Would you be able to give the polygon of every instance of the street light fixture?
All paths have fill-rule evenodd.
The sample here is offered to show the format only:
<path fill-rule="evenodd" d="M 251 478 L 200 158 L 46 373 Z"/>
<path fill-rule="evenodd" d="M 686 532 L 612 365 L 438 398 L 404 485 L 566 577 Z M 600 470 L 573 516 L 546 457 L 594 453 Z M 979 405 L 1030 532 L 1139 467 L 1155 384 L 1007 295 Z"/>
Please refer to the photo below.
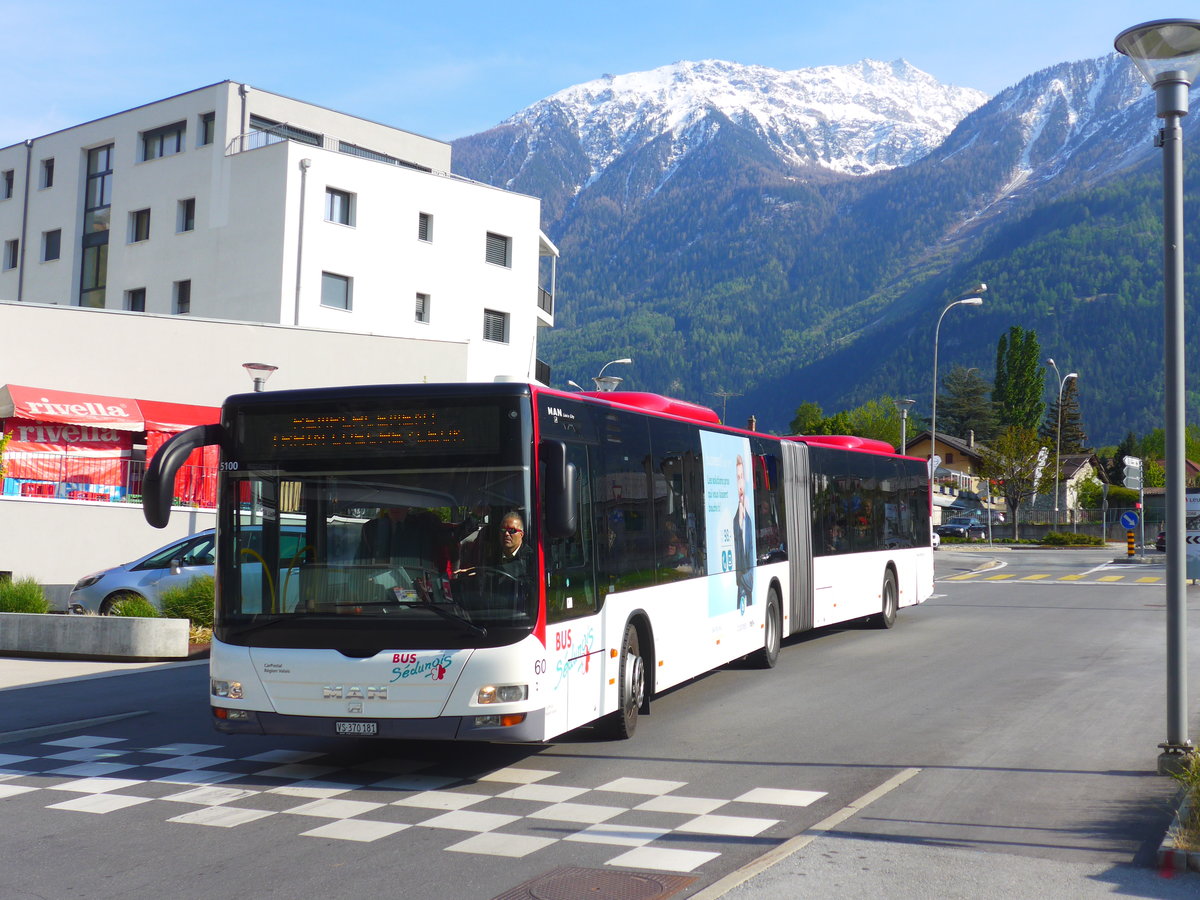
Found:
<path fill-rule="evenodd" d="M 975 288 L 960 295 L 948 304 L 939 317 L 935 331 L 933 359 L 933 388 L 931 426 L 930 478 L 932 479 L 936 472 L 937 463 L 940 459 L 937 454 L 936 441 L 936 418 L 938 381 L 937 376 L 938 344 L 941 323 L 947 312 L 952 308 L 959 305 L 968 305 L 975 306 L 982 305 L 983 301 L 980 295 L 988 290 L 986 283 L 980 283 Z"/>
<path fill-rule="evenodd" d="M 608 392 L 614 391 L 623 379 L 616 376 L 605 376 L 604 372 L 610 365 L 617 364 L 632 364 L 632 358 L 623 358 L 610 361 L 603 366 L 598 375 L 593 378 L 597 391 Z"/>
<path fill-rule="evenodd" d="M 1159 745 L 1158 772 L 1164 775 L 1178 770 L 1194 748 L 1188 736 L 1186 629 L 1185 452 L 1183 155 L 1181 118 L 1189 113 L 1189 87 L 1200 74 L 1200 19 L 1153 20 L 1122 31 L 1115 39 L 1115 50 L 1129 57 L 1153 88 L 1156 96 L 1156 115 L 1165 121 L 1154 143 L 1163 150 L 1163 208 L 1166 513 L 1165 529 L 1168 536 L 1166 575 L 1167 665 L 1167 740 Z"/>
<path fill-rule="evenodd" d="M 906 426 L 909 412 L 916 402 L 914 399 L 898 399 L 893 401 L 901 417 L 901 433 L 900 452 L 903 456 L 907 451 Z"/>
<path fill-rule="evenodd" d="M 252 363 L 244 363 L 243 367 L 252 379 L 254 392 L 263 392 L 267 380 L 279 367 L 262 363 Z"/>
<path fill-rule="evenodd" d="M 1059 370 L 1053 358 L 1048 358 L 1047 362 L 1054 370 L 1059 383 L 1058 394 L 1056 440 L 1055 475 L 1055 527 L 1059 526 L 1059 484 L 1061 468 L 1061 440 L 1062 396 L 1065 383 L 1070 379 L 1078 379 L 1078 374 L 1073 372 L 1059 378 Z"/>

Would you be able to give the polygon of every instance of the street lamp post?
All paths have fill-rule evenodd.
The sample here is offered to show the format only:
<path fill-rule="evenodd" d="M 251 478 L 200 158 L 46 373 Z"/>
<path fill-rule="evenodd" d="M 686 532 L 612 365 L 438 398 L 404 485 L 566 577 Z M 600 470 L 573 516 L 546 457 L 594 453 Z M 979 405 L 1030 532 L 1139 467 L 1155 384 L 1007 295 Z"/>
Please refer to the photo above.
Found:
<path fill-rule="evenodd" d="M 278 367 L 267 364 L 252 362 L 243 364 L 243 367 L 252 379 L 254 392 L 262 392 L 265 387 L 265 383 L 272 373 L 276 372 Z"/>
<path fill-rule="evenodd" d="M 1062 396 L 1065 383 L 1070 379 L 1077 379 L 1078 375 L 1073 372 L 1061 377 L 1057 366 L 1053 358 L 1048 358 L 1047 362 L 1054 370 L 1059 383 L 1058 394 L 1056 437 L 1055 478 L 1055 527 L 1059 525 L 1059 513 L 1060 509 L 1059 502 L 1059 485 L 1061 469 L 1061 444 Z"/>
<path fill-rule="evenodd" d="M 899 449 L 901 454 L 905 454 L 907 451 L 906 429 L 908 414 L 912 407 L 915 405 L 916 401 L 912 399 L 898 399 L 893 401 L 901 417 L 901 440 Z"/>
<path fill-rule="evenodd" d="M 1124 30 L 1115 38 L 1115 50 L 1129 57 L 1153 88 L 1156 98 L 1156 115 L 1165 121 L 1154 143 L 1163 150 L 1163 213 L 1165 396 L 1166 532 L 1168 536 L 1166 575 L 1167 661 L 1167 740 L 1159 745 L 1158 772 L 1164 775 L 1178 770 L 1193 750 L 1187 723 L 1185 464 L 1183 181 L 1182 117 L 1189 112 L 1189 88 L 1200 73 L 1200 19 L 1155 20 Z"/>
<path fill-rule="evenodd" d="M 610 361 L 603 366 L 598 375 L 593 378 L 597 391 L 610 392 L 615 390 L 618 385 L 622 382 L 622 379 L 616 376 L 605 376 L 604 372 L 607 367 L 614 364 L 632 364 L 632 358 L 623 358 Z"/>
<path fill-rule="evenodd" d="M 935 331 L 935 336 L 933 352 L 933 389 L 931 423 L 930 479 L 934 478 L 937 464 L 933 461 L 937 458 L 936 445 L 936 418 L 938 382 L 937 377 L 938 344 L 942 320 L 950 309 L 959 305 L 970 305 L 975 306 L 982 305 L 983 299 L 979 295 L 987 291 L 987 284 L 981 283 L 973 289 L 952 300 L 944 309 L 939 317 Z"/>

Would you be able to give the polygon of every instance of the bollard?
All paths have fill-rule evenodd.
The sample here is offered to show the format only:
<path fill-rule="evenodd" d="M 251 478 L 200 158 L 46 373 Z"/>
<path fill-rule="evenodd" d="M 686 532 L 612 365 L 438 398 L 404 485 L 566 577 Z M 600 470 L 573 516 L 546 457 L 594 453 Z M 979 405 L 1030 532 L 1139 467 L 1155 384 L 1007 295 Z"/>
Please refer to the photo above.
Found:
<path fill-rule="evenodd" d="M 1133 557 L 1136 555 L 1135 548 L 1135 532 L 1130 529 L 1127 533 L 1127 557 Z"/>

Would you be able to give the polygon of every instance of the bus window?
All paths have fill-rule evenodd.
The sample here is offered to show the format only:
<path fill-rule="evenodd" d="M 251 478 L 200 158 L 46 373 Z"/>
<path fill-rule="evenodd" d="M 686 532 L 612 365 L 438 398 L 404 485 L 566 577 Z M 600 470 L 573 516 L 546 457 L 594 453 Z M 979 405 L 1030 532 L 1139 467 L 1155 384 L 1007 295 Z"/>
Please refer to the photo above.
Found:
<path fill-rule="evenodd" d="M 655 572 L 653 520 L 649 494 L 652 464 L 646 420 L 639 416 L 616 411 L 606 411 L 600 421 L 600 461 L 593 480 L 593 514 L 596 524 L 597 562 L 601 591 L 615 591 L 654 584 Z"/>
<path fill-rule="evenodd" d="M 653 422 L 651 426 L 655 460 L 653 475 L 653 508 L 656 525 L 654 546 L 658 584 L 706 574 L 706 548 L 702 456 L 698 430 L 676 422 Z"/>
<path fill-rule="evenodd" d="M 786 559 L 783 495 L 781 489 L 778 451 L 761 438 L 752 438 L 752 457 L 755 512 L 756 546 L 759 565 Z"/>

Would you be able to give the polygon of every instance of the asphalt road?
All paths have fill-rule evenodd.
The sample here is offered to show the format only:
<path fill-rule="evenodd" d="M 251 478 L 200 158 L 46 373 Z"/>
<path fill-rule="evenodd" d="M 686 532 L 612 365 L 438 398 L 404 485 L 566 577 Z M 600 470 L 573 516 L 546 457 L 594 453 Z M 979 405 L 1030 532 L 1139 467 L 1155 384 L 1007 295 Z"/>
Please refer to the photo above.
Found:
<path fill-rule="evenodd" d="M 936 596 L 920 608 L 901 611 L 896 629 L 829 628 L 789 641 L 773 672 L 726 668 L 658 698 L 632 742 L 605 742 L 584 729 L 553 745 L 520 747 L 325 741 L 217 735 L 208 727 L 205 667 L 174 667 L 115 677 L 0 692 L 0 898 L 219 896 L 490 898 L 570 866 L 582 898 L 615 873 L 634 871 L 676 881 L 681 897 L 703 892 L 790 840 L 819 839 L 739 889 L 735 896 L 1005 896 L 985 873 L 1067 873 L 1105 891 L 1152 877 L 1153 851 L 1171 819 L 1173 784 L 1153 773 L 1165 726 L 1163 595 L 1151 565 L 1132 572 L 1099 568 L 1112 555 L 1093 551 L 938 552 Z M 935 853 L 966 873 L 963 891 L 928 882 L 929 860 L 911 853 Z M 1041 896 L 1083 896 L 1081 885 L 1067 882 Z M 1191 631 L 1197 631 L 1200 596 L 1191 591 Z M 1181 877 L 1151 897 L 1187 886 Z"/>

